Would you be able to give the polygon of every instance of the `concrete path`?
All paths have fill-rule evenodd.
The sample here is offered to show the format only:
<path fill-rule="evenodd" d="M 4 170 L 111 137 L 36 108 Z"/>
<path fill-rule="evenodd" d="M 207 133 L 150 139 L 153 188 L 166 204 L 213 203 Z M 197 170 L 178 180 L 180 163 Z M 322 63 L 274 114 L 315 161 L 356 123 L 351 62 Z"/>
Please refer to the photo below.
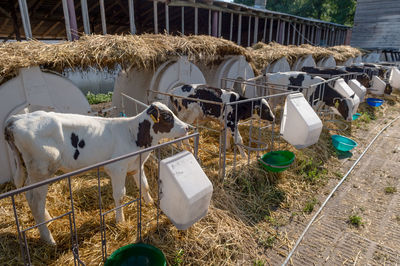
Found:
<path fill-rule="evenodd" d="M 400 120 L 397 120 L 393 125 L 383 132 L 360 162 L 358 167 L 351 173 L 348 179 L 337 191 L 316 220 L 297 249 L 291 260 L 291 265 L 400 265 Z M 349 221 L 349 217 L 355 215 L 362 219 L 361 226 L 354 226 Z M 355 161 L 346 161 L 343 169 L 348 169 Z"/>

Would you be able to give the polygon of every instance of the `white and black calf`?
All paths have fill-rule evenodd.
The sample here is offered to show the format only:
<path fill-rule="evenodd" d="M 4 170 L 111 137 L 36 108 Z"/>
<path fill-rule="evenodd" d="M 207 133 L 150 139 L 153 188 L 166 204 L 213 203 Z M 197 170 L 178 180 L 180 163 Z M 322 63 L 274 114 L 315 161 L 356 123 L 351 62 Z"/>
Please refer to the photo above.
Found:
<path fill-rule="evenodd" d="M 322 100 L 322 102 L 328 106 L 336 108 L 345 120 L 352 121 L 352 117 L 354 109 L 354 103 L 353 98 L 355 97 L 355 93 L 349 97 L 337 91 L 328 83 L 322 84 L 325 80 L 318 76 L 314 76 L 304 72 L 291 71 L 285 72 L 269 73 L 265 74 L 267 83 L 281 85 L 289 90 L 298 91 L 302 92 L 311 105 L 315 100 Z M 320 94 L 322 94 L 322 99 L 318 99 Z M 306 90 L 302 88 L 310 88 Z M 319 84 L 311 87 L 309 86 Z"/>
<path fill-rule="evenodd" d="M 227 135 L 229 131 L 238 144 L 243 144 L 242 138 L 237 128 L 237 123 L 241 120 L 249 119 L 255 113 L 263 120 L 274 121 L 275 117 L 266 99 L 256 100 L 230 105 L 223 105 L 198 101 L 195 100 L 205 100 L 223 104 L 232 103 L 248 99 L 235 92 L 227 91 L 222 89 L 210 87 L 206 85 L 198 84 L 193 84 L 189 85 L 184 85 L 174 88 L 170 93 L 174 95 L 192 99 L 186 99 L 170 96 L 171 103 L 176 110 L 178 117 L 189 124 L 193 124 L 196 120 L 199 121 L 213 119 L 224 125 L 226 119 L 227 125 L 226 148 L 230 150 L 230 141 Z M 242 147 L 238 145 L 239 150 L 242 156 L 246 156 Z"/>
<path fill-rule="evenodd" d="M 17 170 L 13 178 L 15 184 L 18 188 L 24 185 L 28 185 L 49 178 L 59 169 L 66 171 L 76 170 L 84 167 L 143 149 L 157 144 L 161 139 L 181 137 L 187 134 L 189 128 L 187 124 L 178 119 L 169 108 L 160 103 L 154 103 L 143 112 L 132 118 L 106 118 L 94 117 L 72 114 L 65 114 L 39 111 L 26 114 L 12 116 L 7 120 L 5 130 L 5 137 L 15 156 Z M 135 181 L 139 186 L 139 171 L 141 171 L 141 188 L 145 201 L 150 203 L 153 201 L 149 193 L 148 183 L 144 171 L 144 162 L 148 159 L 150 152 L 142 154 L 142 165 L 138 156 L 133 157 L 104 166 L 105 170 L 111 178 L 114 200 L 117 207 L 121 205 L 122 198 L 125 194 L 125 179 L 128 172 L 133 172 Z M 36 222 L 41 223 L 51 218 L 45 207 L 48 186 L 43 186 L 26 192 L 26 197 Z M 39 229 L 41 238 L 50 244 L 56 244 L 46 225 L 41 225 Z M 117 209 L 116 214 L 117 222 L 124 221 L 123 209 Z"/>

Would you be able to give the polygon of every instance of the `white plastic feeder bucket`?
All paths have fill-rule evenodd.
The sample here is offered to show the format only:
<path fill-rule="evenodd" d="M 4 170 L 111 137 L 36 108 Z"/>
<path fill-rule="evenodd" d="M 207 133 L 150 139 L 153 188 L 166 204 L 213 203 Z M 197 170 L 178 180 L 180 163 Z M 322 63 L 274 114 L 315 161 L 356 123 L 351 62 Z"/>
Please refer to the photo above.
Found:
<path fill-rule="evenodd" d="M 400 90 L 400 73 L 399 69 L 395 68 L 392 68 L 391 71 L 389 79 L 389 82 L 390 84 L 393 88 L 394 89 Z"/>
<path fill-rule="evenodd" d="M 340 92 L 350 98 L 351 97 L 353 97 L 353 103 L 352 114 L 355 114 L 357 111 L 358 107 L 360 103 L 360 99 L 356 93 L 346 84 L 345 80 L 341 78 L 341 79 L 336 80 L 335 83 L 334 90 Z"/>
<path fill-rule="evenodd" d="M 369 89 L 372 94 L 377 95 L 383 95 L 386 87 L 386 83 L 377 76 L 374 75 L 372 79 L 372 85 L 370 89 Z"/>
<path fill-rule="evenodd" d="M 293 71 L 302 71 L 300 70 L 304 67 L 316 67 L 316 64 L 312 56 L 313 55 L 309 55 L 304 57 L 299 58 L 293 66 Z"/>
<path fill-rule="evenodd" d="M 330 57 L 326 57 L 320 60 L 317 64 L 318 67 L 321 67 L 332 68 L 336 67 L 336 62 L 334 58 L 332 57 L 334 56 L 328 56 Z"/>
<path fill-rule="evenodd" d="M 285 102 L 284 110 L 281 124 L 280 133 L 285 140 L 296 148 L 301 149 L 309 146 L 315 144 L 318 140 L 322 130 L 323 125 L 321 120 L 309 104 L 302 93 L 297 93 L 288 95 Z"/>
<path fill-rule="evenodd" d="M 189 151 L 184 151 L 161 161 L 160 164 L 160 177 L 162 193 L 160 203 L 160 208 L 167 216 L 178 230 L 184 230 L 188 228 L 207 214 L 208 209 L 212 195 L 213 189 L 212 184 L 193 155 Z"/>
<path fill-rule="evenodd" d="M 355 79 L 352 79 L 348 81 L 348 83 L 349 87 L 356 93 L 360 100 L 361 103 L 363 101 L 366 94 L 367 90 L 364 86 Z"/>
<path fill-rule="evenodd" d="M 140 70 L 132 69 L 127 72 L 122 70 L 116 79 L 113 94 L 112 105 L 117 107 L 117 112 L 122 112 L 122 99 L 121 92 L 131 97 L 144 103 L 150 103 L 156 101 L 164 101 L 166 104 L 168 97 L 160 94 L 152 93 L 147 93 L 147 89 L 167 93 L 175 87 L 185 84 L 202 84 L 206 83 L 204 76 L 198 67 L 192 63 L 188 61 L 186 57 L 182 57 L 177 60 L 170 60 L 159 66 L 156 71 Z M 133 116 L 145 109 L 141 106 L 136 106 L 133 102 L 125 98 L 124 100 L 125 114 L 129 116 Z"/>
<path fill-rule="evenodd" d="M 255 97 L 255 94 L 253 86 L 243 86 L 243 84 L 233 82 L 229 81 L 223 81 L 224 78 L 235 79 L 242 81 L 254 78 L 254 72 L 250 64 L 246 60 L 244 56 L 234 56 L 227 58 L 223 61 L 218 66 L 212 67 L 205 65 L 199 65 L 199 66 L 205 77 L 207 84 L 213 87 L 221 88 L 226 89 L 224 88 L 232 89 L 236 92 L 242 95 L 249 97 Z"/>
<path fill-rule="evenodd" d="M 18 76 L 6 82 L 0 86 L 0 118 L 1 128 L 4 129 L 6 120 L 13 114 L 31 112 L 39 110 L 52 111 L 65 113 L 88 114 L 91 110 L 88 102 L 83 94 L 72 82 L 58 74 L 42 72 L 39 67 L 32 67 L 30 68 L 20 69 Z M 0 167 L 1 171 L 0 178 L 0 184 L 11 180 L 15 167 L 13 155 L 9 150 L 4 138 L 4 130 L 0 130 Z"/>
<path fill-rule="evenodd" d="M 265 70 L 266 73 L 286 72 L 290 71 L 290 66 L 286 58 L 284 57 L 282 57 L 282 58 L 274 62 L 267 66 L 267 67 Z"/>

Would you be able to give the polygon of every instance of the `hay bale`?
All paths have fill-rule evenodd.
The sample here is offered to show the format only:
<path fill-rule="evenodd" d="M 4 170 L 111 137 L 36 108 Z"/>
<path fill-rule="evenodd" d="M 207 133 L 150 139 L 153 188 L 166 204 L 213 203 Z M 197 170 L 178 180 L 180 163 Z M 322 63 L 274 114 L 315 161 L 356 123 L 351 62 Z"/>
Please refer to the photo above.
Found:
<path fill-rule="evenodd" d="M 312 55 L 316 62 L 324 58 L 332 55 L 337 62 L 345 62 L 348 58 L 357 56 L 362 53 L 359 49 L 344 45 L 331 47 L 327 48 L 314 46 L 307 44 L 303 44 L 299 46 L 294 45 L 290 45 L 286 46 L 274 42 L 267 44 L 259 42 L 249 49 L 251 52 L 253 59 L 257 69 L 262 70 L 267 66 L 280 58 L 285 57 L 292 66 L 299 58 L 308 55 Z"/>
<path fill-rule="evenodd" d="M 155 69 L 161 64 L 175 57 L 186 56 L 192 61 L 207 64 L 215 64 L 221 61 L 227 55 L 242 55 L 246 57 L 247 61 L 251 62 L 250 52 L 228 40 L 204 35 L 192 36 L 176 36 L 160 34 L 144 34 L 142 35 L 84 35 L 79 40 L 72 42 L 64 42 L 53 44 L 48 44 L 35 40 L 24 42 L 4 43 L 0 45 L 0 82 L 10 79 L 17 74 L 20 68 L 35 66 L 41 66 L 59 72 L 69 68 L 79 68 L 86 69 L 90 67 L 101 69 L 114 69 L 118 64 L 125 68 L 133 67 L 140 70 L 147 69 Z"/>

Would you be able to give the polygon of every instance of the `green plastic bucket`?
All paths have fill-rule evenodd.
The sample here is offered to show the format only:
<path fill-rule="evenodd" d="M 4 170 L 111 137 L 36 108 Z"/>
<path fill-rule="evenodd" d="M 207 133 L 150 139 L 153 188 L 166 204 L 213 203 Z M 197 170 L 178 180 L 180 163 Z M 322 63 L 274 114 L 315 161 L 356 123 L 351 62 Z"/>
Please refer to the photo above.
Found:
<path fill-rule="evenodd" d="M 166 266 L 166 260 L 164 255 L 161 250 L 151 245 L 143 243 L 138 243 L 136 244 L 130 244 L 122 247 L 113 252 L 109 258 L 108 257 L 105 263 L 105 266 L 126 266 L 130 265 L 153 266 Z"/>
<path fill-rule="evenodd" d="M 263 155 L 259 160 L 263 168 L 269 171 L 274 172 L 281 172 L 289 168 L 289 167 L 293 162 L 295 158 L 295 154 L 291 152 L 286 150 L 281 150 L 279 151 L 275 151 L 269 152 Z"/>

